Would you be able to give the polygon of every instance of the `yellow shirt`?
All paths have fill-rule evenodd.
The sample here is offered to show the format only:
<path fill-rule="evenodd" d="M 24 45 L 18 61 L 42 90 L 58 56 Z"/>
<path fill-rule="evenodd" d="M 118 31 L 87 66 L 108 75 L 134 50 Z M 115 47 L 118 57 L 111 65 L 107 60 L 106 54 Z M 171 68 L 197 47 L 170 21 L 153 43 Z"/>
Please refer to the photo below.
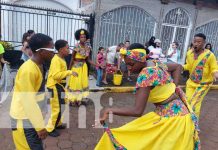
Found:
<path fill-rule="evenodd" d="M 57 55 L 55 55 L 52 60 L 51 63 L 49 71 L 47 83 L 47 87 L 51 87 L 58 83 L 62 83 L 62 80 L 73 73 L 72 72 L 71 70 L 67 70 L 67 65 L 65 60 L 61 58 Z"/>
<path fill-rule="evenodd" d="M 215 55 L 212 53 L 211 53 L 206 62 L 204 66 L 203 67 L 203 71 L 201 83 L 203 82 L 204 83 L 213 82 L 213 73 L 217 71 L 218 71 L 217 68 L 217 64 Z M 189 50 L 187 53 L 186 62 L 187 63 L 183 66 L 184 70 L 188 70 L 190 74 L 191 74 L 194 69 L 195 69 L 196 65 L 197 64 L 204 58 L 206 53 L 208 53 L 209 50 L 205 50 L 204 52 L 199 55 L 197 60 L 194 59 L 194 54 L 193 50 Z M 191 82 L 189 78 L 188 84 L 189 83 L 192 82 L 192 80 Z M 195 83 L 193 82 L 193 84 L 197 84 Z"/>
<path fill-rule="evenodd" d="M 20 68 L 16 76 L 13 95 L 12 98 L 11 106 L 10 111 L 10 116 L 15 119 L 28 119 L 36 130 L 38 131 L 44 128 L 44 122 L 42 112 L 40 108 L 38 103 L 40 103 L 43 99 L 44 101 L 44 92 L 43 95 L 38 93 L 41 87 L 45 86 L 46 85 L 42 85 L 43 81 L 43 77 L 42 73 L 37 65 L 31 60 L 27 60 Z"/>

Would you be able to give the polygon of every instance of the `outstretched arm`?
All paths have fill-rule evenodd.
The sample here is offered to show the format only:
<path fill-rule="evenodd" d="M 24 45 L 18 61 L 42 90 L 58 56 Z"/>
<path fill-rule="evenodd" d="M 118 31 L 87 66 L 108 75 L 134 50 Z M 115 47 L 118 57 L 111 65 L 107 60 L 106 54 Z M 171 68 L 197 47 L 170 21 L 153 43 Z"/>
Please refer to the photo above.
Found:
<path fill-rule="evenodd" d="M 151 88 L 152 87 L 143 87 L 138 89 L 136 94 L 135 105 L 131 107 L 121 108 L 107 108 L 104 112 L 103 116 L 100 118 L 100 122 L 103 123 L 104 123 L 104 122 L 108 117 L 109 113 L 111 113 L 115 115 L 123 116 L 127 116 L 140 117 L 143 113 L 145 109 L 146 105 L 149 95 Z"/>
<path fill-rule="evenodd" d="M 87 60 L 92 66 L 96 66 L 99 65 L 94 62 L 88 57 L 87 56 Z"/>
<path fill-rule="evenodd" d="M 183 68 L 182 67 L 180 64 L 170 63 L 168 65 L 167 63 L 168 71 L 169 72 L 170 72 L 174 80 L 174 82 L 176 85 L 177 86 L 178 86 L 181 74 Z"/>

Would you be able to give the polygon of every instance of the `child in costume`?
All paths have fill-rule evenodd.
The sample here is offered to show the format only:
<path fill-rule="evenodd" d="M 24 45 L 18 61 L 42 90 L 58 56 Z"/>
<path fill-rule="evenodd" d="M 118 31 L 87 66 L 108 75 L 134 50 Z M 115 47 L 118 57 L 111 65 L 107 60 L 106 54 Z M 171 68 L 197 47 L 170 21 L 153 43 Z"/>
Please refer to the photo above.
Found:
<path fill-rule="evenodd" d="M 18 71 L 16 76 L 13 95 L 11 104 L 10 113 L 11 118 L 12 122 L 12 134 L 16 149 L 21 150 L 28 149 L 28 150 L 32 149 L 43 150 L 43 145 L 42 140 L 46 138 L 47 132 L 45 128 L 44 121 L 42 113 L 42 108 L 46 107 L 45 94 L 45 71 L 43 68 L 43 64 L 48 61 L 53 57 L 54 49 L 53 50 L 54 45 L 52 39 L 48 36 L 40 33 L 32 36 L 29 41 L 29 45 L 33 53 L 32 57 L 28 60 L 22 64 Z"/>
<path fill-rule="evenodd" d="M 56 137 L 60 135 L 57 131 L 56 129 L 65 129 L 66 125 L 62 123 L 63 116 L 62 115 L 64 111 L 66 102 L 65 97 L 63 94 L 65 95 L 66 77 L 71 76 L 71 75 L 76 77 L 77 75 L 78 74 L 70 70 L 67 70 L 67 65 L 65 59 L 65 57 L 69 55 L 69 46 L 67 41 L 63 40 L 59 40 L 55 42 L 55 49 L 59 52 L 52 59 L 48 75 L 47 85 L 48 91 L 51 95 L 50 101 L 51 109 L 51 115 L 46 128 L 50 136 Z"/>

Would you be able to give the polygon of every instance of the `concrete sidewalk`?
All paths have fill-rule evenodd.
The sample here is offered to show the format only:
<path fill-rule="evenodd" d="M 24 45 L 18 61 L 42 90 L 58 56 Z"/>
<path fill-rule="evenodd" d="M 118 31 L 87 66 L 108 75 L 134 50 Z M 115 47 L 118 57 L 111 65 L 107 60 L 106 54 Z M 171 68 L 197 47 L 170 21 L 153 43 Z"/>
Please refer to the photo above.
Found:
<path fill-rule="evenodd" d="M 93 150 L 98 142 L 100 138 L 103 134 L 103 129 L 99 128 L 93 128 L 92 126 L 97 118 L 95 116 L 95 105 L 91 104 L 86 107 L 86 113 L 87 117 L 84 121 L 87 127 L 83 128 L 78 127 L 79 122 L 78 118 L 79 110 L 84 107 L 82 105 L 81 108 L 76 107 L 72 107 L 70 110 L 69 122 L 70 120 L 69 128 L 65 130 L 60 130 L 61 134 L 58 138 L 48 137 L 44 142 L 45 150 Z M 207 95 L 204 100 L 202 105 L 202 109 L 200 121 L 200 127 L 201 131 L 200 135 L 202 150 L 217 150 L 218 144 L 218 104 L 217 97 L 218 95 L 217 91 L 211 90 Z M 134 95 L 130 93 L 105 93 L 100 99 L 102 106 L 106 107 L 110 106 L 109 102 L 112 97 L 113 101 L 113 107 L 126 107 L 133 106 L 135 102 L 134 99 Z M 15 149 L 11 132 L 11 129 L 6 129 L 0 128 L 0 146 L 2 150 L 15 150 Z M 113 122 L 109 124 L 110 128 L 116 128 L 121 126 L 137 118 L 134 117 L 125 117 L 113 115 Z M 145 114 L 153 110 L 154 108 L 153 104 L 148 103 L 146 107 Z M 1 120 L 1 124 L 2 122 L 5 120 Z"/>

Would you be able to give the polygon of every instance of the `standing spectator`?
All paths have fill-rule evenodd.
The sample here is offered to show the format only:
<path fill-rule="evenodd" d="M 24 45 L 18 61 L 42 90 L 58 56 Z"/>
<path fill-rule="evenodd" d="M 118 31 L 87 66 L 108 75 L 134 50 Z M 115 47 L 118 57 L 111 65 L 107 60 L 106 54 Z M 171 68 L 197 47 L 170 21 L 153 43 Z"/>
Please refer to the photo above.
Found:
<path fill-rule="evenodd" d="M 119 60 L 120 62 L 119 58 L 120 58 L 119 54 L 119 50 L 123 47 L 125 46 L 123 45 L 125 44 L 121 43 L 116 46 L 112 46 L 107 49 L 106 64 L 106 71 L 103 78 L 103 82 L 104 84 L 108 84 L 106 80 L 107 78 L 107 74 L 112 74 L 116 72 L 119 66 Z"/>
<path fill-rule="evenodd" d="M 90 52 L 89 57 L 90 61 L 92 58 L 92 47 L 90 42 L 92 41 L 89 39 L 87 39 L 85 43 L 86 46 L 90 48 Z M 87 61 L 86 61 L 88 69 L 88 74 L 89 80 L 92 80 L 93 79 L 91 75 L 90 77 L 91 64 Z"/>
<path fill-rule="evenodd" d="M 24 62 L 28 60 L 31 56 L 31 51 L 29 47 L 28 40 L 29 42 L 30 37 L 28 33 L 24 33 L 23 35 L 22 44 L 23 45 L 21 49 L 21 50 L 23 53 L 21 57 L 21 58 Z"/>
<path fill-rule="evenodd" d="M 99 66 L 96 67 L 97 73 L 97 77 L 96 86 L 101 86 L 102 79 L 103 75 L 103 69 L 105 68 L 104 64 L 105 64 L 104 52 L 104 48 L 103 47 L 99 47 L 97 56 L 96 60 L 96 64 Z"/>
<path fill-rule="evenodd" d="M 153 59 L 160 59 L 160 57 L 166 57 L 162 54 L 161 41 L 159 39 L 155 39 L 154 41 L 154 45 L 150 45 L 148 48 L 150 52 L 149 57 Z"/>
<path fill-rule="evenodd" d="M 156 38 L 153 36 L 149 39 L 149 41 L 145 43 L 145 48 L 148 48 L 150 46 L 155 46 L 155 43 L 154 42 Z"/>
<path fill-rule="evenodd" d="M 2 44 L 0 44 L 0 63 L 1 61 L 0 66 L 0 79 L 1 77 L 2 71 L 2 67 L 1 63 L 5 64 L 9 64 L 9 62 L 5 61 L 3 57 L 4 52 L 5 52 L 4 48 Z M 1 39 L 1 34 L 0 36 L 0 41 Z"/>
<path fill-rule="evenodd" d="M 35 31 L 33 30 L 28 30 L 27 32 L 30 37 L 32 37 L 35 33 Z"/>
<path fill-rule="evenodd" d="M 132 81 L 131 77 L 130 79 L 131 73 L 128 69 L 126 65 L 123 56 L 121 59 L 120 70 L 121 70 L 123 74 L 127 71 L 127 80 L 131 82 Z M 130 41 L 128 40 L 126 40 L 125 43 L 124 49 L 128 50 L 126 49 L 128 49 L 130 45 Z"/>
<path fill-rule="evenodd" d="M 180 56 L 180 54 L 178 48 L 179 45 L 178 42 L 173 42 L 168 51 L 167 56 L 168 60 L 167 61 L 169 62 L 178 63 Z"/>
<path fill-rule="evenodd" d="M 212 44 L 211 43 L 207 43 L 205 47 L 205 49 L 209 49 L 210 51 L 214 53 L 212 46 Z"/>
<path fill-rule="evenodd" d="M 114 64 L 115 57 L 116 51 L 117 46 L 112 46 L 108 48 L 106 52 L 106 67 L 105 72 L 103 76 L 103 81 L 101 82 L 107 85 L 108 84 L 107 79 L 107 74 L 114 74 L 112 73 L 116 72 L 117 69 L 115 65 Z"/>
<path fill-rule="evenodd" d="M 120 53 L 120 49 L 125 47 L 126 46 L 122 43 L 119 43 L 116 49 L 115 60 L 115 65 L 117 66 L 118 70 L 120 70 L 121 60 Z"/>
<path fill-rule="evenodd" d="M 127 50 L 130 45 L 130 41 L 128 40 L 127 40 L 125 42 L 125 47 Z"/>
<path fill-rule="evenodd" d="M 28 30 L 27 32 L 23 34 L 22 42 L 22 46 L 21 50 L 23 53 L 21 57 L 21 58 L 24 62 L 28 60 L 32 55 L 32 52 L 30 48 L 29 49 L 29 45 L 28 42 L 31 37 L 35 34 L 34 30 Z"/>

